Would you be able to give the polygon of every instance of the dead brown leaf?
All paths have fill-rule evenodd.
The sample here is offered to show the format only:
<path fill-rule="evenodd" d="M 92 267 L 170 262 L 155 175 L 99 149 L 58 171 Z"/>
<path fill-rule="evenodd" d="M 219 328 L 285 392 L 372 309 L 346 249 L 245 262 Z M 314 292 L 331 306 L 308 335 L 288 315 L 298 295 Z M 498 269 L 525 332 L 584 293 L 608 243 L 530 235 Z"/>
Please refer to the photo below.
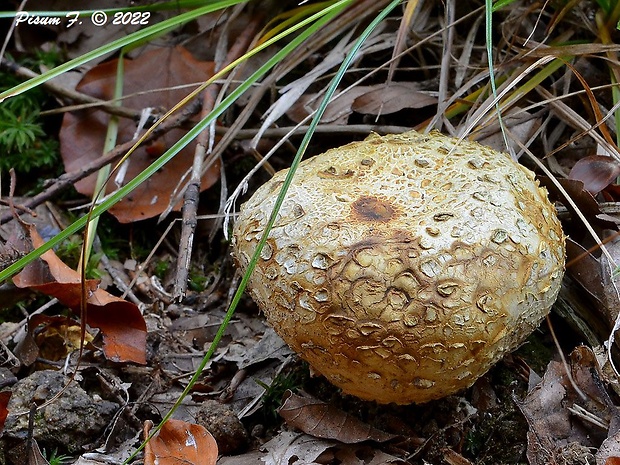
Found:
<path fill-rule="evenodd" d="M 393 82 L 368 87 L 365 93 L 354 100 L 351 107 L 353 111 L 363 114 L 374 115 L 390 114 L 405 109 L 416 109 L 437 104 L 437 98 L 431 96 L 419 90 L 419 84 L 414 82 Z"/>
<path fill-rule="evenodd" d="M 103 351 L 107 359 L 118 362 L 133 362 L 142 364 L 146 363 L 146 324 L 137 306 L 132 303 L 116 297 L 97 287 L 97 280 L 86 280 L 87 300 L 87 325 L 100 329 L 103 337 Z M 32 262 L 13 278 L 14 284 L 20 288 L 29 288 L 57 298 L 64 305 L 70 308 L 79 315 L 82 288 L 80 274 L 63 263 L 52 250 L 48 250 L 39 259 Z M 28 232 L 33 247 L 35 248 L 45 243 L 34 226 L 30 226 Z"/>
<path fill-rule="evenodd" d="M 214 63 L 198 61 L 185 49 L 179 46 L 172 48 L 162 48 L 147 52 L 133 60 L 124 60 L 123 95 L 142 93 L 122 100 L 122 105 L 139 111 L 147 108 L 170 109 L 191 91 L 172 87 L 197 82 L 202 82 L 213 75 Z M 121 201 L 109 210 L 118 220 L 125 223 L 153 217 L 163 212 L 167 207 L 179 182 L 192 164 L 196 142 L 192 142 L 182 150 L 166 165 Z M 60 134 L 61 152 L 66 172 L 71 172 L 79 169 L 102 155 L 109 119 L 108 115 L 98 110 L 84 110 L 65 114 Z M 173 145 L 186 131 L 174 128 L 147 147 L 141 147 L 133 153 L 128 161 L 127 173 L 119 184 L 124 185 L 153 162 L 155 158 Z M 81 92 L 105 100 L 113 98 L 118 60 L 113 60 L 97 66 L 87 72 L 76 89 Z M 137 123 L 123 118 L 119 123 L 117 145 L 134 139 Z M 201 190 L 207 189 L 219 179 L 219 167 L 215 163 L 202 177 Z M 80 193 L 91 196 L 95 187 L 96 173 L 74 185 Z M 108 182 L 107 194 L 116 189 L 115 182 Z M 174 207 L 180 209 L 180 203 Z"/>
<path fill-rule="evenodd" d="M 584 188 L 584 183 L 579 180 L 564 178 L 556 179 L 575 204 L 579 210 L 586 218 L 593 225 L 610 229 L 617 229 L 616 224 L 602 212 L 598 203 L 591 193 Z M 549 190 L 550 198 L 560 201 L 570 211 L 573 218 L 579 218 L 579 216 L 570 203 L 566 201 L 564 195 L 555 184 L 552 180 L 545 176 L 538 177 L 542 186 Z"/>
<path fill-rule="evenodd" d="M 50 316 L 42 314 L 35 314 L 28 319 L 27 330 L 23 339 L 19 342 L 14 351 L 22 364 L 29 366 L 33 364 L 38 356 L 55 361 L 62 359 L 71 352 L 79 348 L 81 337 L 81 328 L 78 322 L 70 318 L 58 316 Z M 90 342 L 94 338 L 86 332 L 85 342 Z"/>
<path fill-rule="evenodd" d="M 353 112 L 372 115 L 389 114 L 408 108 L 414 109 L 436 104 L 438 99 L 420 91 L 418 83 L 399 82 L 388 84 L 381 84 L 370 86 L 359 86 L 352 88 L 329 103 L 321 119 L 321 123 L 345 124 Z M 287 116 L 296 122 L 300 122 L 315 110 L 321 99 L 321 94 L 306 94 L 298 98 L 295 104 L 287 111 Z"/>
<path fill-rule="evenodd" d="M 602 155 L 590 155 L 582 158 L 575 163 L 569 174 L 570 179 L 578 180 L 584 182 L 584 189 L 595 195 L 614 182 L 614 181 L 620 174 L 620 163 L 611 157 Z"/>
<path fill-rule="evenodd" d="M 320 439 L 304 434 L 287 431 L 284 431 L 279 434 L 263 445 L 263 447 L 267 452 L 266 456 L 262 458 L 265 465 L 291 465 L 314 464 L 318 462 L 319 457 L 337 443 Z"/>
<path fill-rule="evenodd" d="M 367 91 L 367 87 L 363 86 L 359 86 L 351 89 L 330 102 L 321 118 L 321 123 L 330 123 L 343 125 L 347 123 L 349 117 L 353 112 L 352 105 L 356 98 L 362 95 Z M 304 94 L 290 107 L 286 114 L 290 118 L 295 122 L 299 123 L 317 108 L 321 99 L 322 95 L 314 93 L 315 94 Z"/>
<path fill-rule="evenodd" d="M 618 316 L 618 311 L 620 307 L 620 300 L 616 288 L 619 284 L 618 277 L 613 275 L 612 270 L 605 255 L 598 257 L 568 237 L 566 242 L 568 262 L 567 272 L 581 287 L 589 296 L 592 309 L 595 310 L 594 316 L 595 320 L 589 323 L 593 326 L 606 326 L 605 331 L 598 330 L 600 334 L 608 333 Z M 616 237 L 605 244 L 608 253 L 615 259 L 619 258 L 620 252 L 620 239 Z"/>
<path fill-rule="evenodd" d="M 144 461 L 144 465 L 215 465 L 217 460 L 218 448 L 215 440 L 205 427 L 179 420 L 169 419 L 162 427 L 146 444 Z M 152 425 L 151 421 L 146 421 L 144 428 L 145 437 L 149 436 Z"/>
<path fill-rule="evenodd" d="M 41 451 L 36 440 L 33 437 L 30 442 L 30 446 L 28 452 L 28 465 L 51 465 L 48 461 L 44 456 Z"/>
<path fill-rule="evenodd" d="M 239 465 L 248 463 L 263 463 L 267 465 L 317 465 L 337 463 L 343 465 L 381 465 L 410 463 L 377 449 L 368 444 L 343 444 L 335 441 L 318 438 L 306 434 L 287 431 L 283 431 L 262 446 L 267 453 L 261 458 L 262 462 L 255 461 L 255 455 L 249 454 L 248 461 L 232 461 L 232 465 Z M 226 465 L 230 462 L 226 460 Z"/>
<path fill-rule="evenodd" d="M 336 440 L 347 444 L 358 443 L 369 440 L 377 442 L 386 442 L 398 437 L 377 429 L 348 414 L 332 405 L 313 398 L 300 396 L 287 390 L 284 403 L 279 410 L 279 414 L 283 417 L 287 424 L 315 437 Z"/>

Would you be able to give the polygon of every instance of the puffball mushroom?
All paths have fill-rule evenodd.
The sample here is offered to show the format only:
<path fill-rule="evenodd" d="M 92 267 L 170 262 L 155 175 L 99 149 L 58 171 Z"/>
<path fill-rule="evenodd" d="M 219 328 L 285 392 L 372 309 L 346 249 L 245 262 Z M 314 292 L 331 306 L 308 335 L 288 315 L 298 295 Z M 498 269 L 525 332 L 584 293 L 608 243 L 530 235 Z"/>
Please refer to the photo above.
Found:
<path fill-rule="evenodd" d="M 467 140 L 460 141 L 436 132 L 421 134 L 413 131 L 402 134 L 381 136 L 372 133 L 366 140 L 336 148 L 301 162 L 248 284 L 249 292 L 278 334 L 314 369 L 346 393 L 381 403 L 420 403 L 450 395 L 471 385 L 505 354 L 520 345 L 548 313 L 558 294 L 565 262 L 564 236 L 553 205 L 530 171 L 512 160 L 508 155 Z M 277 173 L 244 204 L 234 226 L 233 255 L 244 272 L 263 233 L 288 170 Z"/>

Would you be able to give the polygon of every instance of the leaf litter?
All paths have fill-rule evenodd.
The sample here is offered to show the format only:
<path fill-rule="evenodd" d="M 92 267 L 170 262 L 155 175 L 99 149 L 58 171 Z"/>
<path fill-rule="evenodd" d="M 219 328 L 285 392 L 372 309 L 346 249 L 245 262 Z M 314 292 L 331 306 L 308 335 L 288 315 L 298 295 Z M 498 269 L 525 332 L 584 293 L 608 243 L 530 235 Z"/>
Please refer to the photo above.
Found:
<path fill-rule="evenodd" d="M 142 364 L 146 363 L 146 326 L 140 311 L 135 304 L 115 296 L 98 287 L 97 280 L 89 280 L 84 284 L 89 295 L 86 299 L 86 321 L 89 326 L 100 329 L 103 337 L 102 349 L 107 359 L 117 362 L 133 362 Z M 53 297 L 79 315 L 80 311 L 82 288 L 80 274 L 66 265 L 50 250 L 37 260 L 26 266 L 12 281 L 19 288 L 29 288 Z M 28 231 L 28 238 L 35 249 L 44 242 L 35 227 L 31 225 Z M 18 250 L 23 244 L 12 244 Z"/>

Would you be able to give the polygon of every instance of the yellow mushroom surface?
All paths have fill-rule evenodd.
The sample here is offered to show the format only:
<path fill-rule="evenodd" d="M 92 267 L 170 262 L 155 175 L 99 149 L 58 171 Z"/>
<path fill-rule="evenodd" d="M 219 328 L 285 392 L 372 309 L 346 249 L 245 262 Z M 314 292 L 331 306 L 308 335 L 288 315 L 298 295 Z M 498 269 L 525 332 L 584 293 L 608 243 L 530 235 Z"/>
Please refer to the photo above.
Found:
<path fill-rule="evenodd" d="M 470 386 L 506 353 L 518 347 L 548 313 L 559 292 L 565 263 L 564 236 L 554 208 L 532 173 L 505 154 L 474 142 L 462 141 L 434 132 L 425 135 L 412 131 L 396 135 L 370 135 L 367 139 L 330 150 L 301 163 L 248 285 L 250 294 L 278 334 L 319 373 L 348 394 L 383 403 L 420 403 L 450 395 Z M 244 272 L 263 233 L 287 171 L 278 172 L 244 204 L 234 226 L 233 255 Z"/>

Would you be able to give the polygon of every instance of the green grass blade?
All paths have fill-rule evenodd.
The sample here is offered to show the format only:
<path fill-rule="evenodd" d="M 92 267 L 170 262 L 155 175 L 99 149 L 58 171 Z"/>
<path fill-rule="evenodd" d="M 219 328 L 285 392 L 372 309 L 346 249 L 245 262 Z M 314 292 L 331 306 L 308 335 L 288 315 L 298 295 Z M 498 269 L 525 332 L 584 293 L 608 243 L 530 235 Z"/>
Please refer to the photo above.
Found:
<path fill-rule="evenodd" d="M 485 0 L 485 25 L 486 45 L 490 82 L 493 98 L 497 100 L 497 89 L 495 77 L 493 58 L 492 20 L 493 10 L 493 0 Z M 505 145 L 508 149 L 510 147 L 507 136 L 505 127 L 504 126 L 499 101 L 496 101 L 495 107 L 497 112 L 497 116 Z"/>
<path fill-rule="evenodd" d="M 276 201 L 269 220 L 261 238 L 246 270 L 224 318 L 206 354 L 197 368 L 196 372 L 171 410 L 163 419 L 156 429 L 152 432 L 151 436 L 171 417 L 174 411 L 188 394 L 211 358 L 223 336 L 227 326 L 231 320 L 249 281 L 250 276 L 257 263 L 269 233 L 274 223 L 278 212 L 283 202 L 297 167 L 310 141 L 311 137 L 345 73 L 349 67 L 359 49 L 378 24 L 399 4 L 401 0 L 393 0 L 365 29 L 345 58 L 341 66 L 331 82 L 295 156 Z"/>
<path fill-rule="evenodd" d="M 88 9 L 53 11 L 27 11 L 32 16 L 38 16 L 51 17 L 68 18 L 70 13 L 73 18 L 75 13 L 79 14 L 79 18 L 90 17 L 93 13 L 102 11 L 107 14 L 111 14 L 119 12 L 132 12 L 147 11 L 151 12 L 158 11 L 164 11 L 185 9 L 201 7 L 205 5 L 205 0 L 180 0 L 178 1 L 169 1 L 144 5 L 113 8 Z M 0 18 L 15 18 L 18 12 L 14 11 L 0 11 Z"/>
<path fill-rule="evenodd" d="M 96 233 L 99 218 L 98 217 L 91 220 L 86 226 L 84 237 L 84 243 L 83 252 L 78 265 L 78 269 L 86 269 L 92 249 Z M 102 155 L 104 155 L 113 150 L 117 143 L 119 122 L 119 117 L 115 115 L 111 115 L 109 119 Z M 113 105 L 120 106 L 120 102 L 123 95 L 124 81 L 124 54 L 125 50 L 121 48 L 121 52 L 117 64 L 115 87 L 113 97 Z M 98 173 L 92 198 L 93 205 L 97 203 L 103 194 L 109 178 L 112 165 L 108 164 L 100 169 Z"/>
<path fill-rule="evenodd" d="M 502 8 L 511 4 L 515 2 L 517 0 L 497 0 L 493 3 L 491 11 L 493 12 L 497 11 Z M 488 8 L 489 6 L 488 1 L 486 7 Z"/>

